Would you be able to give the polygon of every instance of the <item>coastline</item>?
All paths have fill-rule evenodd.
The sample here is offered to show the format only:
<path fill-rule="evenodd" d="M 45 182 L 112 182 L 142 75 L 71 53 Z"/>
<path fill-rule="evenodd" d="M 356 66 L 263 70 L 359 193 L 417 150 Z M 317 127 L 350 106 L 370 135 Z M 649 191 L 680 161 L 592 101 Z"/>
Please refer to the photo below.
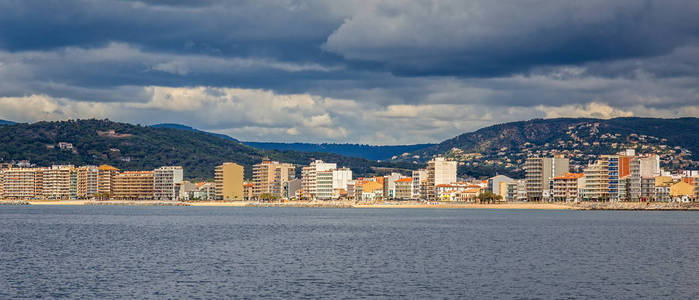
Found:
<path fill-rule="evenodd" d="M 525 202 L 517 202 L 490 204 L 445 202 L 429 203 L 413 201 L 388 201 L 372 203 L 360 203 L 349 201 L 302 201 L 280 202 L 262 202 L 240 201 L 233 202 L 215 201 L 115 201 L 71 200 L 31 200 L 27 201 L 5 200 L 0 200 L 0 205 L 79 205 L 102 206 L 186 206 L 213 207 L 284 207 L 317 208 L 417 208 L 460 209 L 499 209 L 522 210 L 615 210 L 638 211 L 699 211 L 699 203 L 631 202 L 606 202 L 602 203 L 596 202 L 566 203 L 560 202 L 545 203 Z"/>

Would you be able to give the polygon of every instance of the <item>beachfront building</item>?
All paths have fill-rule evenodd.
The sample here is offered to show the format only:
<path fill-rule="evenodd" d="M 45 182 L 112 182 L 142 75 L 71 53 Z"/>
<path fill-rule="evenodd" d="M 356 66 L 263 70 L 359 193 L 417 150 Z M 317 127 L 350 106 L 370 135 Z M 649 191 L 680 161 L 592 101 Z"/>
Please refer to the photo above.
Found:
<path fill-rule="evenodd" d="M 246 201 L 250 201 L 254 199 L 254 191 L 253 193 L 254 188 L 254 184 L 249 182 L 244 182 L 243 187 L 243 200 Z"/>
<path fill-rule="evenodd" d="M 329 200 L 333 198 L 333 170 L 325 170 L 321 171 L 317 171 L 316 174 L 315 199 L 324 200 Z"/>
<path fill-rule="evenodd" d="M 602 159 L 588 165 L 588 167 L 584 169 L 585 183 L 583 198 L 588 201 L 607 201 L 610 199 L 609 192 L 609 177 L 608 160 Z"/>
<path fill-rule="evenodd" d="M 364 201 L 369 202 L 378 200 L 383 198 L 383 190 L 384 192 L 383 183 L 383 177 L 381 177 L 381 180 L 377 180 L 376 178 L 368 180 L 358 180 L 355 187 L 355 199 L 359 201 Z"/>
<path fill-rule="evenodd" d="M 40 196 L 41 191 L 36 188 L 41 186 L 40 181 L 37 175 L 40 173 L 40 169 L 36 168 L 11 168 L 3 170 L 3 197 L 7 199 L 20 200 L 25 200 L 34 199 Z"/>
<path fill-rule="evenodd" d="M 694 185 L 687 182 L 683 180 L 684 181 L 679 181 L 672 184 L 669 189 L 670 198 L 676 202 L 690 202 L 695 200 L 694 195 Z"/>
<path fill-rule="evenodd" d="M 502 197 L 502 199 L 507 199 L 507 184 L 513 181 L 513 179 L 507 176 L 501 175 L 496 175 L 496 176 L 489 178 L 487 182 L 487 189 L 494 193 L 494 194 L 498 195 Z"/>
<path fill-rule="evenodd" d="M 113 182 L 114 177 L 119 173 L 119 169 L 109 165 L 102 165 L 98 167 L 98 188 L 97 193 L 104 197 L 108 197 L 112 194 Z"/>
<path fill-rule="evenodd" d="M 60 199 L 71 199 L 71 174 L 74 168 L 72 165 L 55 165 L 49 168 L 42 169 L 42 187 L 41 196 L 45 199 L 59 200 Z"/>
<path fill-rule="evenodd" d="M 153 170 L 154 186 L 154 198 L 157 200 L 175 200 L 179 197 L 176 191 L 176 186 L 183 181 L 183 168 L 180 166 L 163 166 Z"/>
<path fill-rule="evenodd" d="M 426 184 L 427 178 L 427 170 L 425 169 L 421 169 L 413 171 L 412 172 L 412 183 L 413 189 L 411 198 L 416 199 L 424 198 L 422 194 L 421 195 L 422 185 Z"/>
<path fill-rule="evenodd" d="M 542 201 L 544 198 L 544 192 L 548 190 L 549 195 L 553 187 L 553 177 L 561 176 L 569 172 L 569 159 L 564 157 L 563 155 L 556 155 L 553 157 L 528 157 L 524 165 L 525 173 L 527 200 L 530 201 Z"/>
<path fill-rule="evenodd" d="M 284 187 L 289 182 L 287 181 L 295 179 L 295 167 L 291 164 L 274 161 L 265 160 L 260 163 L 253 166 L 253 197 L 259 199 L 260 195 L 267 194 L 277 198 L 285 198 Z"/>
<path fill-rule="evenodd" d="M 77 198 L 81 198 L 84 199 L 93 197 L 94 195 L 98 193 L 98 167 L 89 165 L 87 166 L 81 166 L 76 169 L 77 175 Z"/>
<path fill-rule="evenodd" d="M 308 165 L 302 168 L 302 183 L 303 197 L 309 199 L 330 199 L 332 196 L 332 171 L 328 175 L 327 171 L 331 171 L 338 168 L 335 163 L 326 163 L 321 160 L 315 160 Z M 324 181 L 322 183 L 321 189 L 322 189 L 320 198 L 318 195 L 318 172 L 327 172 L 321 175 Z M 327 183 L 329 178 L 329 184 Z"/>
<path fill-rule="evenodd" d="M 397 199 L 404 200 L 413 199 L 413 178 L 409 177 L 405 177 L 395 181 L 395 197 L 393 197 Z"/>
<path fill-rule="evenodd" d="M 178 200 L 192 200 L 195 196 L 199 190 L 197 184 L 189 181 L 183 180 L 175 185 L 175 198 Z"/>
<path fill-rule="evenodd" d="M 553 180 L 553 197 L 554 201 L 563 201 L 568 202 L 579 201 L 581 193 L 585 186 L 585 175 L 582 173 L 569 173 L 562 176 L 554 177 Z"/>
<path fill-rule="evenodd" d="M 449 184 L 457 181 L 457 162 L 448 160 L 443 157 L 437 157 L 428 162 L 427 171 L 427 176 L 426 199 L 432 201 L 437 200 L 436 187 L 443 184 Z"/>
<path fill-rule="evenodd" d="M 127 200 L 152 200 L 154 196 L 154 186 L 153 171 L 124 171 L 113 177 L 112 187 L 111 189 L 112 199 Z"/>
<path fill-rule="evenodd" d="M 216 167 L 215 172 L 216 200 L 233 201 L 233 200 L 240 201 L 244 200 L 243 193 L 243 185 L 244 167 L 232 162 L 227 162 Z"/>
<path fill-rule="evenodd" d="M 352 170 L 348 168 L 340 168 L 332 171 L 332 177 L 333 182 L 332 186 L 334 193 L 344 194 L 346 198 L 349 184 L 352 180 Z"/>
<path fill-rule="evenodd" d="M 301 191 L 302 187 L 302 180 L 298 178 L 290 180 L 285 184 L 283 192 L 285 198 L 290 199 L 298 199 L 298 192 Z"/>
<path fill-rule="evenodd" d="M 384 176 L 384 195 L 386 199 L 392 199 L 396 198 L 396 181 L 407 177 L 397 172 L 392 172 L 391 174 L 387 175 Z"/>

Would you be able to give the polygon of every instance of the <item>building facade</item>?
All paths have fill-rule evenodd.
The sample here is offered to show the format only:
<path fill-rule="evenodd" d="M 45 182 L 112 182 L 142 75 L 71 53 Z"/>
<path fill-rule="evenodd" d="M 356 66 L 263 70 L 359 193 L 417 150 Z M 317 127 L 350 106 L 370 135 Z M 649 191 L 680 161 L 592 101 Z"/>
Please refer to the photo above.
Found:
<path fill-rule="evenodd" d="M 154 198 L 157 200 L 177 200 L 178 196 L 175 190 L 177 185 L 183 181 L 184 174 L 182 166 L 164 166 L 158 168 L 153 171 L 154 183 Z"/>
<path fill-rule="evenodd" d="M 241 201 L 244 199 L 243 190 L 243 185 L 244 167 L 235 163 L 227 162 L 216 167 L 215 172 L 216 200 L 231 201 Z"/>

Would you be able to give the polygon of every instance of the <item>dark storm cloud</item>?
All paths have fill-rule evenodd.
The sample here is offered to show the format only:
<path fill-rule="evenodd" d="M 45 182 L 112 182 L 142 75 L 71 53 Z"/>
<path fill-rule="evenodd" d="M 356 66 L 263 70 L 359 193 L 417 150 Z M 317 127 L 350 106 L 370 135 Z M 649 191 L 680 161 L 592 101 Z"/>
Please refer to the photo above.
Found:
<path fill-rule="evenodd" d="M 489 124 L 545 116 L 620 116 L 625 115 L 670 116 L 699 114 L 699 21 L 699 2 L 670 0 L 570 1 L 424 1 L 388 0 L 326 1 L 320 0 L 216 1 L 152 0 L 148 1 L 70 0 L 0 0 L 0 102 L 14 104 L 11 110 L 0 111 L 0 117 L 24 121 L 73 117 L 110 117 L 133 122 L 148 123 L 154 111 L 163 111 L 157 121 L 186 123 L 197 127 L 216 129 L 246 139 L 315 141 L 410 142 L 432 142 Z M 230 122 L 228 117 L 241 109 L 254 110 L 249 117 Z M 8 111 L 20 114 L 31 110 L 17 103 L 24 100 L 36 113 L 14 117 Z M 265 120 L 266 112 L 279 108 L 274 120 Z M 213 108 L 225 113 L 218 117 L 209 117 Z M 269 106 L 256 110 L 257 102 Z M 218 107 L 221 102 L 232 107 Z"/>

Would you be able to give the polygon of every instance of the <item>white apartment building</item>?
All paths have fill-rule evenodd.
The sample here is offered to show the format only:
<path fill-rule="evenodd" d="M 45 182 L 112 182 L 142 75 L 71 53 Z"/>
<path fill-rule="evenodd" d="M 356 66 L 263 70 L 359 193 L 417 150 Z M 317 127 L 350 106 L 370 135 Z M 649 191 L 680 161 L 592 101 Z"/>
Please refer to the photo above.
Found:
<path fill-rule="evenodd" d="M 332 171 L 333 173 L 333 186 L 332 184 L 333 189 L 341 189 L 347 191 L 348 187 L 348 185 L 352 180 L 352 173 L 351 169 L 347 168 L 341 168 Z"/>
<path fill-rule="evenodd" d="M 418 170 L 412 171 L 412 194 L 411 198 L 415 199 L 424 198 L 421 194 L 422 187 L 422 183 L 426 183 L 427 177 L 427 170 L 425 169 L 420 169 Z"/>
<path fill-rule="evenodd" d="M 156 200 L 176 200 L 178 196 L 175 190 L 177 185 L 183 181 L 183 168 L 180 166 L 163 166 L 153 170 L 154 190 L 154 196 Z"/>
<path fill-rule="evenodd" d="M 457 174 L 457 162 L 448 160 L 442 157 L 437 157 L 428 162 L 427 171 L 427 177 L 426 200 L 436 200 L 436 186 L 443 184 L 448 184 L 456 182 Z"/>
<path fill-rule="evenodd" d="M 317 192 L 318 172 L 330 171 L 338 168 L 335 163 L 326 163 L 321 160 L 315 160 L 307 166 L 303 167 L 302 172 L 302 186 L 303 194 L 305 198 L 313 199 L 317 198 Z M 329 187 L 329 198 L 332 197 L 332 172 L 330 172 Z M 325 188 L 322 192 L 324 197 L 328 196 L 327 189 L 328 187 L 326 182 L 323 182 L 322 188 Z M 327 180 L 328 175 L 324 173 L 323 178 Z"/>

